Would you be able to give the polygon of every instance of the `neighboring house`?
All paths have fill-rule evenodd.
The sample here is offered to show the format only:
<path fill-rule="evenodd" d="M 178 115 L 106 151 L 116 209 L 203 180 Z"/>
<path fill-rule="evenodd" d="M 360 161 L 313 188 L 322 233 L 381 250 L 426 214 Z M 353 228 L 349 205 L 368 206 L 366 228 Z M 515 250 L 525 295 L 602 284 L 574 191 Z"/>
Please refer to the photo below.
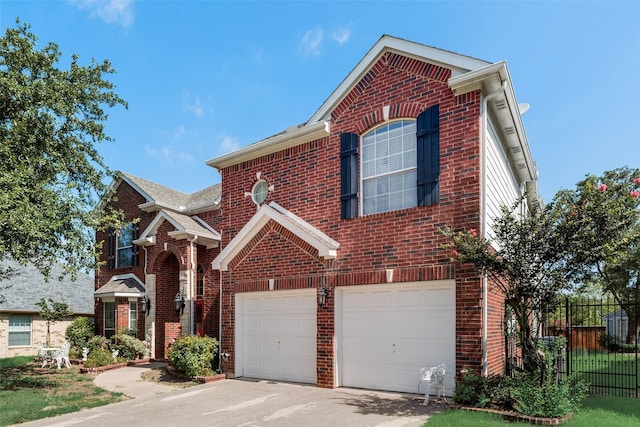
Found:
<path fill-rule="evenodd" d="M 440 229 L 446 225 L 488 236 L 501 205 L 510 204 L 526 192 L 528 198 L 522 209 L 538 202 L 537 177 L 506 62 L 492 63 L 384 35 L 306 123 L 206 162 L 223 175 L 220 191 L 199 209 L 153 196 L 128 174 L 116 183 L 117 205 L 124 208 L 130 220 L 141 218 L 122 246 L 133 254 L 139 266 L 99 272 L 96 283 L 102 287 L 114 274 L 135 273 L 152 302 L 145 330 L 153 335 L 155 357 L 163 358 L 173 337 L 198 331 L 198 323 L 204 322 L 204 333 L 220 339 L 226 375 L 303 382 L 329 388 L 343 386 L 414 392 L 419 368 L 446 363 L 448 372 L 444 386 L 449 394 L 462 367 L 488 374 L 504 372 L 504 298 L 470 266 L 452 262 Z M 176 292 L 186 297 L 186 307 L 176 313 L 173 303 Z M 204 299 L 198 297 L 198 286 L 204 289 Z M 135 300 L 140 291 L 134 290 L 129 301 Z M 118 245 L 114 252 L 104 252 L 117 259 Z"/>
<path fill-rule="evenodd" d="M 182 193 L 129 174 L 123 173 L 112 185 L 112 193 L 103 203 L 124 212 L 128 224 L 121 229 L 97 233 L 96 239 L 103 242 L 102 260 L 105 264 L 96 274 L 95 282 L 96 314 L 96 330 L 108 338 L 123 329 L 133 329 L 140 340 L 150 339 L 153 358 L 166 359 L 166 350 L 173 340 L 182 334 L 195 333 L 217 337 L 218 325 L 218 286 L 213 286 L 213 272 L 209 266 L 216 253 L 211 249 L 219 246 L 220 234 L 208 225 L 216 214 L 220 201 L 220 183 L 190 195 Z M 173 308 L 176 295 L 180 295 L 190 305 L 178 313 Z M 144 298 L 149 301 L 149 305 L 141 303 Z"/>
<path fill-rule="evenodd" d="M 602 320 L 605 325 L 605 334 L 608 335 L 613 336 L 619 339 L 621 343 L 625 343 L 626 341 L 629 328 L 629 320 L 626 312 L 622 309 L 618 309 L 602 317 Z M 640 341 L 640 332 L 637 338 L 638 343 Z"/>
<path fill-rule="evenodd" d="M 61 281 L 57 279 L 63 269 L 57 267 L 53 267 L 48 283 L 34 265 L 23 266 L 12 260 L 4 259 L 1 264 L 14 268 L 18 273 L 7 280 L 0 281 L 0 294 L 5 297 L 5 301 L 0 304 L 0 358 L 17 356 L 34 355 L 38 353 L 38 346 L 46 344 L 47 327 L 46 321 L 39 316 L 41 309 L 36 303 L 44 298 L 50 306 L 49 298 L 55 302 L 65 303 L 74 314 L 70 317 L 58 322 L 53 323 L 50 327 L 50 345 L 55 346 L 61 346 L 65 340 L 65 331 L 75 317 L 82 316 L 93 318 L 94 313 L 93 294 L 93 278 L 85 274 L 78 273 L 76 280 L 72 281 L 70 276 L 66 275 Z"/>

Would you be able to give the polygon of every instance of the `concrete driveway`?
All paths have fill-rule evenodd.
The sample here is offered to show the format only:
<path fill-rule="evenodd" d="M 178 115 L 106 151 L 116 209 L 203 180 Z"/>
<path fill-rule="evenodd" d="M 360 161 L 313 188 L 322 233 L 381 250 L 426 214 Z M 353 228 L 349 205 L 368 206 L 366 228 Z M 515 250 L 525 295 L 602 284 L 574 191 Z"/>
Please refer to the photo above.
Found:
<path fill-rule="evenodd" d="M 135 383 L 140 397 L 110 405 L 52 418 L 19 425 L 60 427 L 77 425 L 130 427 L 143 426 L 192 426 L 196 425 L 229 426 L 354 426 L 376 426 L 383 427 L 420 426 L 426 422 L 429 414 L 447 409 L 447 405 L 432 402 L 426 407 L 422 404 L 423 398 L 410 394 L 378 392 L 367 390 L 340 388 L 332 390 L 322 389 L 312 386 L 261 380 L 227 380 L 180 389 L 150 383 L 148 392 L 143 392 L 144 382 L 135 381 L 131 374 L 139 375 L 143 369 L 132 367 L 110 375 L 126 377 L 125 372 L 129 375 L 128 383 Z M 116 388 L 117 381 L 113 381 L 110 388 Z"/>

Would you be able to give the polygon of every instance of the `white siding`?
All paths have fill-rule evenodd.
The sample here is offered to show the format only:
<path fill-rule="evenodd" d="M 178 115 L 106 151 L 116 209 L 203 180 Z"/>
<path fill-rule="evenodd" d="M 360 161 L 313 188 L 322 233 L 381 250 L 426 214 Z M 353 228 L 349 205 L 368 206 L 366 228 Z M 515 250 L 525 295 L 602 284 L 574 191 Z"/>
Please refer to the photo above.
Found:
<path fill-rule="evenodd" d="M 500 215 L 500 208 L 504 205 L 510 206 L 520 195 L 519 185 L 516 177 L 501 143 L 495 131 L 493 124 L 489 121 L 486 144 L 485 179 L 486 203 L 485 207 L 486 211 L 486 224 L 484 224 L 488 237 L 493 236 L 493 220 Z"/>

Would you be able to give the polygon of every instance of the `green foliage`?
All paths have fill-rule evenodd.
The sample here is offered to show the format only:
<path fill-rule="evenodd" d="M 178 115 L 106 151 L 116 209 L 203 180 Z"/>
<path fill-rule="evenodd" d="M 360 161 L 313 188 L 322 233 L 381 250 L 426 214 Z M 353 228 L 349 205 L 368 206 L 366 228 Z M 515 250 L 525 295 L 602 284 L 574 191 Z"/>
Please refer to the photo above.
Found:
<path fill-rule="evenodd" d="M 89 65 L 82 66 L 77 55 L 71 55 L 68 69 L 59 68 L 58 63 L 63 56 L 55 43 L 49 42 L 41 50 L 37 49 L 37 37 L 29 31 L 30 26 L 17 20 L 15 28 L 7 28 L 0 40 L 0 157 L 0 259 L 8 255 L 22 264 L 32 263 L 48 278 L 52 265 L 61 262 L 72 276 L 78 271 L 92 269 L 95 264 L 95 229 L 102 229 L 121 220 L 121 212 L 105 212 L 95 209 L 97 202 L 108 190 L 108 178 L 113 175 L 96 149 L 96 144 L 111 140 L 104 131 L 104 123 L 108 117 L 104 107 L 126 106 L 126 102 L 113 92 L 115 85 L 102 77 L 115 72 L 108 61 L 97 62 L 93 59 Z"/>
<path fill-rule="evenodd" d="M 499 375 L 484 377 L 476 375 L 473 371 L 469 370 L 463 374 L 462 380 L 456 380 L 456 385 L 454 393 L 454 401 L 463 405 L 477 407 L 485 407 L 490 404 L 500 406 L 501 408 L 508 409 L 512 408 L 512 401 L 509 392 L 512 382 L 510 378 Z"/>
<path fill-rule="evenodd" d="M 43 298 L 35 304 L 41 308 L 40 315 L 46 321 L 47 329 L 46 339 L 48 347 L 50 344 L 50 326 L 56 322 L 63 320 L 73 314 L 66 303 L 56 302 L 49 298 L 48 300 L 52 307 L 50 307 L 46 300 Z"/>
<path fill-rule="evenodd" d="M 93 336 L 94 327 L 89 318 L 83 316 L 81 317 L 76 317 L 73 321 L 67 328 L 65 334 L 66 339 L 70 342 L 71 348 L 77 352 L 81 352 L 83 347 L 87 347 L 89 341 Z"/>
<path fill-rule="evenodd" d="M 82 364 L 86 367 L 97 367 L 110 365 L 114 363 L 113 357 L 111 352 L 105 350 L 97 349 L 93 349 L 88 355 L 87 360 Z"/>
<path fill-rule="evenodd" d="M 547 376 L 544 382 L 540 385 L 538 376 L 527 373 L 516 373 L 514 384 L 511 390 L 511 394 L 515 402 L 514 407 L 516 411 L 524 415 L 544 417 L 559 417 L 578 411 L 581 407 L 582 402 L 588 392 L 588 385 L 582 381 L 577 380 L 573 377 L 556 381 L 555 376 Z"/>
<path fill-rule="evenodd" d="M 550 206 L 557 220 L 558 240 L 561 245 L 567 248 L 565 261 L 574 281 L 581 284 L 599 284 L 603 291 L 610 293 L 627 315 L 629 320 L 628 334 L 625 341 L 631 344 L 640 329 L 640 323 L 634 305 L 640 302 L 640 170 L 625 167 L 604 172 L 601 176 L 589 175 L 577 184 L 575 190 L 561 190 L 554 198 Z"/>
<path fill-rule="evenodd" d="M 493 219 L 493 236 L 491 240 L 478 235 L 475 230 L 454 230 L 447 226 L 440 231 L 451 240 L 446 247 L 450 249 L 453 262 L 473 264 L 482 274 L 486 274 L 495 290 L 503 295 L 509 312 L 513 315 L 517 325 L 512 331 L 516 336 L 522 352 L 525 371 L 532 372 L 541 368 L 542 362 L 538 355 L 536 338 L 540 333 L 533 325 L 539 328 L 540 322 L 531 322 L 537 315 L 554 309 L 559 291 L 569 289 L 570 285 L 562 259 L 563 251 L 556 247 L 554 219 L 547 210 L 532 205 L 527 214 L 522 214 L 526 196 L 523 196 L 511 206 L 503 206 L 499 217 Z"/>
<path fill-rule="evenodd" d="M 207 337 L 201 337 L 194 335 L 180 337 L 173 345 L 169 354 L 169 361 L 172 366 L 179 371 L 190 377 L 211 375 L 213 373 L 212 368 L 212 362 L 218 350 L 218 343 L 215 338 Z"/>
<path fill-rule="evenodd" d="M 90 353 L 96 350 L 109 351 L 109 340 L 103 336 L 97 335 L 90 338 L 87 343 L 87 347 L 89 348 Z"/>
<path fill-rule="evenodd" d="M 128 334 L 128 330 L 123 330 L 112 338 L 112 342 L 110 346 L 111 350 L 118 350 L 118 356 L 126 360 L 134 360 L 145 353 L 145 348 L 142 341 Z"/>
<path fill-rule="evenodd" d="M 620 339 L 619 337 L 611 335 L 606 334 L 602 334 L 598 339 L 599 345 L 607 350 L 607 351 L 615 353 L 633 353 L 640 350 L 640 345 L 636 344 L 627 344 Z"/>

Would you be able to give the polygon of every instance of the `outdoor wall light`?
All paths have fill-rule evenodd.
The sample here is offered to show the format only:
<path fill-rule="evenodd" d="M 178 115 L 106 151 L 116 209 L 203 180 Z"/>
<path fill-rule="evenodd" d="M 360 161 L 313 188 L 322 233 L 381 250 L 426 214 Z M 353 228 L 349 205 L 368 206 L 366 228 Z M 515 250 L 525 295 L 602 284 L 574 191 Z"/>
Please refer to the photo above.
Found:
<path fill-rule="evenodd" d="M 141 300 L 141 309 L 142 313 L 146 313 L 148 315 L 149 312 L 151 307 L 151 303 L 147 296 L 145 294 Z"/>
<path fill-rule="evenodd" d="M 320 307 L 324 307 L 326 302 L 327 290 L 327 286 L 328 285 L 324 284 L 319 288 L 318 293 L 318 304 Z"/>
<path fill-rule="evenodd" d="M 185 300 L 183 296 L 179 291 L 175 296 L 174 301 L 174 307 L 177 314 L 182 315 L 184 310 L 185 304 Z"/>

